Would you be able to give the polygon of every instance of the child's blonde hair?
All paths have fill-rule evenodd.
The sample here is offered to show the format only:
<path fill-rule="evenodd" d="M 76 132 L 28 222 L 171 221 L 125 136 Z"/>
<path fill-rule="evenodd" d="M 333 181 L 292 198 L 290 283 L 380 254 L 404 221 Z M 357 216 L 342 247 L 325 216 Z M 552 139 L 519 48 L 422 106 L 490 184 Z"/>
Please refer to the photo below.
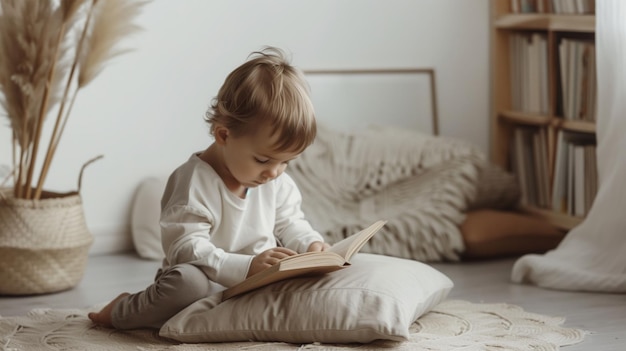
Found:
<path fill-rule="evenodd" d="M 290 64 L 281 49 L 266 46 L 262 51 L 252 53 L 247 61 L 228 75 L 206 114 L 205 119 L 211 126 L 211 134 L 216 124 L 224 125 L 236 137 L 248 135 L 267 123 L 273 128 L 272 137 L 278 133 L 278 142 L 274 146 L 277 151 L 288 151 L 301 152 L 313 142 L 316 134 L 316 123 L 313 105 L 310 99 L 308 85 L 302 72 Z"/>

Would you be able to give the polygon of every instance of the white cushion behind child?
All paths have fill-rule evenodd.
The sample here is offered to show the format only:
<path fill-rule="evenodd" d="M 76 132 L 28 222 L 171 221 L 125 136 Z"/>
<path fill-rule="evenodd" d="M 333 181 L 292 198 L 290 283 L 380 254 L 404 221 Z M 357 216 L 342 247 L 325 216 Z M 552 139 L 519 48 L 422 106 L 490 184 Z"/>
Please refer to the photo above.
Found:
<path fill-rule="evenodd" d="M 142 180 L 136 191 L 132 207 L 131 218 L 131 234 L 135 249 L 139 256 L 146 259 L 160 260 L 164 258 L 164 254 L 161 243 L 161 235 L 159 222 L 161 209 L 160 208 L 161 198 L 167 182 L 166 177 L 149 177 Z"/>

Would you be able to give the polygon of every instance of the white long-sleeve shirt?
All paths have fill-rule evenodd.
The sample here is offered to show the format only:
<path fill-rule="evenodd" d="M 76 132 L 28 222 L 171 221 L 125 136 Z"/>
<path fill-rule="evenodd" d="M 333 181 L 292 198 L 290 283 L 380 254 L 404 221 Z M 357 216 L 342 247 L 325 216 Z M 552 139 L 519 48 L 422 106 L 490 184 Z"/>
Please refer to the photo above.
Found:
<path fill-rule="evenodd" d="M 277 246 L 276 237 L 286 247 L 300 253 L 306 251 L 310 244 L 316 241 L 323 241 L 323 237 L 311 227 L 300 208 L 301 195 L 294 181 L 285 173 L 272 181 L 254 188 L 249 188 L 245 199 L 240 198 L 227 189 L 223 181 L 211 166 L 199 158 L 197 154 L 193 154 L 188 160 L 174 171 L 169 178 L 161 202 L 161 221 L 162 245 L 166 256 L 163 262 L 163 268 L 180 263 L 192 263 L 202 269 L 209 279 L 228 288 L 245 279 L 253 256 Z"/>

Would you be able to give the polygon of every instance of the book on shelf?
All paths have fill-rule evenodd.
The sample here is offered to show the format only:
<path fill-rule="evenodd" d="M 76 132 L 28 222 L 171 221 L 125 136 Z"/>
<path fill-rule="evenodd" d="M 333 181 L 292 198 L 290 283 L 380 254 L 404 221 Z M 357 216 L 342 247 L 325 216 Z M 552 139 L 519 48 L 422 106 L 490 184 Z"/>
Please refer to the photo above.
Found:
<path fill-rule="evenodd" d="M 586 215 L 589 210 L 597 192 L 597 170 L 595 152 L 595 138 L 593 134 L 581 133 L 560 130 L 557 136 L 556 157 L 552 191 L 552 210 L 574 216 L 582 217 Z"/>
<path fill-rule="evenodd" d="M 560 88 L 562 105 L 561 112 L 564 118 L 568 120 L 596 121 L 597 89 L 595 44 L 592 40 L 564 38 L 559 43 Z"/>
<path fill-rule="evenodd" d="M 533 147 L 533 153 L 535 172 L 535 176 L 537 180 L 537 193 L 538 205 L 543 208 L 549 207 L 550 199 L 550 190 L 548 157 L 546 128 L 539 128 L 538 132 L 537 132 L 532 135 Z"/>
<path fill-rule="evenodd" d="M 590 210 L 595 197 L 598 190 L 598 174 L 597 169 L 596 146 L 592 144 L 587 144 L 589 145 L 585 145 L 584 167 L 585 171 L 585 178 L 586 180 L 584 184 L 585 190 L 585 214 Z"/>
<path fill-rule="evenodd" d="M 595 0 L 510 0 L 511 13 L 549 13 L 549 12 L 557 14 L 593 14 L 595 11 Z"/>
<path fill-rule="evenodd" d="M 519 126 L 514 129 L 513 140 L 511 150 L 512 169 L 518 180 L 521 194 L 521 202 L 526 205 L 545 208 L 550 207 L 549 170 L 548 159 L 547 136 L 545 128 Z"/>
<path fill-rule="evenodd" d="M 329 273 L 350 266 L 350 260 L 354 254 L 358 252 L 369 239 L 385 225 L 386 221 L 379 220 L 368 227 L 332 245 L 328 250 L 319 252 L 307 252 L 287 257 L 281 260 L 276 264 L 271 266 L 260 272 L 249 277 L 240 283 L 233 286 L 227 289 L 223 292 L 222 301 L 230 298 L 275 282 L 300 276 Z"/>
<path fill-rule="evenodd" d="M 565 148 L 564 133 L 560 130 L 557 136 L 556 153 L 554 169 L 554 174 L 552 190 L 552 209 L 557 212 L 566 212 L 567 207 L 566 202 L 567 196 L 566 192 L 567 186 L 565 181 L 567 164 L 567 149 Z"/>
<path fill-rule="evenodd" d="M 573 215 L 583 217 L 586 213 L 585 203 L 586 199 L 585 184 L 586 180 L 585 173 L 585 160 L 584 162 L 585 155 L 584 151 L 585 149 L 585 145 L 577 144 L 573 144 L 574 173 L 574 194 Z"/>
<path fill-rule="evenodd" d="M 511 12 L 516 13 L 543 13 L 547 12 L 547 0 L 510 0 Z"/>
<path fill-rule="evenodd" d="M 567 166 L 566 175 L 567 177 L 565 187 L 566 185 L 565 211 L 567 214 L 572 215 L 574 214 L 574 198 L 576 189 L 575 188 L 575 165 L 574 144 L 569 142 L 562 146 L 566 149 L 567 161 Z"/>
<path fill-rule="evenodd" d="M 595 0 L 551 0 L 551 4 L 552 12 L 556 14 L 595 14 Z"/>
<path fill-rule="evenodd" d="M 539 114 L 549 114 L 548 63 L 548 51 L 546 35 L 541 33 L 512 33 L 510 42 L 511 62 L 510 66 L 511 74 L 512 107 L 514 110 Z"/>

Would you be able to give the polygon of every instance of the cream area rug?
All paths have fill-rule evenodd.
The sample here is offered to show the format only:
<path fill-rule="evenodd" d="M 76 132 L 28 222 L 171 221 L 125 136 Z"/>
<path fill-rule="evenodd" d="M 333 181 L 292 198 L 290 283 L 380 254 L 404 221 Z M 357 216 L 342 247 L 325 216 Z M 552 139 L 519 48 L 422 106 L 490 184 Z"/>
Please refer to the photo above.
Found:
<path fill-rule="evenodd" d="M 24 316 L 0 318 L 0 350 L 6 351 L 29 350 L 82 350 L 105 351 L 131 350 L 135 351 L 166 350 L 186 351 L 191 350 L 252 350 L 257 351 L 272 350 L 375 350 L 384 349 L 389 351 L 414 350 L 558 350 L 563 346 L 579 343 L 584 339 L 586 332 L 581 330 L 561 327 L 565 319 L 527 312 L 518 306 L 507 304 L 480 304 L 457 300 L 449 300 L 440 304 L 412 324 L 410 340 L 403 342 L 379 341 L 368 344 L 335 345 L 318 343 L 298 345 L 284 343 L 250 342 L 203 344 L 180 344 L 159 337 L 156 330 L 118 331 L 96 326 L 86 318 L 87 310 L 67 310 L 37 309 Z"/>

